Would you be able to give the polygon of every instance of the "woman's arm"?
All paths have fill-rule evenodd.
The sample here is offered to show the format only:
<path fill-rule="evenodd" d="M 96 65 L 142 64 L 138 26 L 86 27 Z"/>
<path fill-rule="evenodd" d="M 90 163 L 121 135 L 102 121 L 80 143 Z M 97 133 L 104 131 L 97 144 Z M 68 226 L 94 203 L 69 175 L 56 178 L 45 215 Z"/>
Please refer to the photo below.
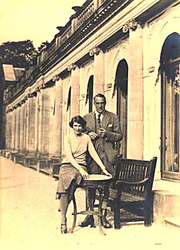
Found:
<path fill-rule="evenodd" d="M 88 174 L 77 162 L 74 158 L 72 154 L 71 148 L 68 140 L 67 139 L 66 137 L 64 144 L 66 157 L 66 158 L 80 173 L 83 177 L 84 178 L 85 178 L 89 175 Z"/>
<path fill-rule="evenodd" d="M 111 176 L 111 175 L 106 169 L 104 165 L 98 155 L 92 143 L 90 138 L 89 137 L 88 146 L 88 150 L 90 154 L 90 155 L 93 159 L 95 161 L 105 174 Z"/>

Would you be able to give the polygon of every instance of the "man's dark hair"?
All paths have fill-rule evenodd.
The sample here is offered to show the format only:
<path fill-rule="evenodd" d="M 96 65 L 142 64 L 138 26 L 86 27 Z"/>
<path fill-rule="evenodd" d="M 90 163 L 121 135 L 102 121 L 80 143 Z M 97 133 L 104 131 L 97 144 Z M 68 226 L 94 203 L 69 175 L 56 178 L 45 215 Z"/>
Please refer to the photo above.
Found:
<path fill-rule="evenodd" d="M 86 121 L 80 116 L 79 115 L 77 116 L 72 117 L 70 122 L 69 123 L 70 127 L 73 128 L 74 121 L 75 122 L 76 122 L 82 125 L 83 129 L 84 129 L 86 125 Z"/>
<path fill-rule="evenodd" d="M 103 94 L 99 93 L 95 95 L 94 98 L 94 103 L 97 96 L 98 97 L 104 98 L 105 103 L 106 105 L 106 98 Z"/>

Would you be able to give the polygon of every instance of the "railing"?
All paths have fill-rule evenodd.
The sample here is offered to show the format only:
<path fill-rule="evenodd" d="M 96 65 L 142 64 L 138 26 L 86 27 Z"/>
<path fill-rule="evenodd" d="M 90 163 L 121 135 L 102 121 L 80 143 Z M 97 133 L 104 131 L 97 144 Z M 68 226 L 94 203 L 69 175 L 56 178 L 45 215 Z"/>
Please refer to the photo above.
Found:
<path fill-rule="evenodd" d="M 82 25 L 93 13 L 94 11 L 94 0 L 89 0 L 85 2 L 83 6 L 84 8 L 84 9 L 77 18 L 77 20 L 76 29 Z"/>
<path fill-rule="evenodd" d="M 54 53 L 57 48 L 56 43 L 57 42 L 53 41 L 48 49 L 48 55 L 50 55 Z M 46 59 L 46 58 L 45 57 L 45 59 Z"/>
<path fill-rule="evenodd" d="M 72 31 L 71 33 L 71 25 L 69 25 L 69 26 L 62 35 L 61 38 L 61 43 L 65 42 L 71 35 Z"/>

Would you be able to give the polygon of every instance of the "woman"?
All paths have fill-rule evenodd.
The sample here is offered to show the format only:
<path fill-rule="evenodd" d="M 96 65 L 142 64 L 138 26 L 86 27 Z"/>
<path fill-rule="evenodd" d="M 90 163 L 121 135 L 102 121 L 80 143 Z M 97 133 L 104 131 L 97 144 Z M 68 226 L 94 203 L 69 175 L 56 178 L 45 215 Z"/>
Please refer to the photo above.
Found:
<path fill-rule="evenodd" d="M 69 124 L 73 131 L 65 137 L 64 147 L 65 149 L 65 156 L 62 163 L 59 174 L 59 180 L 57 190 L 57 196 L 60 200 L 61 220 L 61 233 L 67 233 L 67 222 L 66 215 L 69 204 L 74 194 L 76 186 L 79 185 L 82 180 L 88 178 L 88 175 L 86 167 L 86 157 L 87 151 L 99 166 L 105 175 L 111 176 L 111 174 L 107 172 L 97 153 L 96 152 L 89 136 L 83 133 L 84 127 L 85 129 L 86 121 L 80 116 L 76 116 L 71 119 Z"/>

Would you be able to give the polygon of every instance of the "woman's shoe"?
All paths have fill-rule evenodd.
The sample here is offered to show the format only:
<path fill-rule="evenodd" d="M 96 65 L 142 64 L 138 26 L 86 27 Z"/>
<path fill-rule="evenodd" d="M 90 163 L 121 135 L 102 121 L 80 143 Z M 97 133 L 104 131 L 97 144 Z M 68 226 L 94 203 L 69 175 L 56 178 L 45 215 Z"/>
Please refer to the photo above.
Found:
<path fill-rule="evenodd" d="M 62 234 L 66 234 L 67 232 L 67 224 L 65 223 L 63 224 L 61 224 L 61 228 L 60 229 Z"/>
<path fill-rule="evenodd" d="M 90 215 L 86 217 L 84 221 L 80 224 L 80 227 L 86 227 L 90 225 L 90 227 L 94 227 L 94 220 L 93 215 Z"/>

